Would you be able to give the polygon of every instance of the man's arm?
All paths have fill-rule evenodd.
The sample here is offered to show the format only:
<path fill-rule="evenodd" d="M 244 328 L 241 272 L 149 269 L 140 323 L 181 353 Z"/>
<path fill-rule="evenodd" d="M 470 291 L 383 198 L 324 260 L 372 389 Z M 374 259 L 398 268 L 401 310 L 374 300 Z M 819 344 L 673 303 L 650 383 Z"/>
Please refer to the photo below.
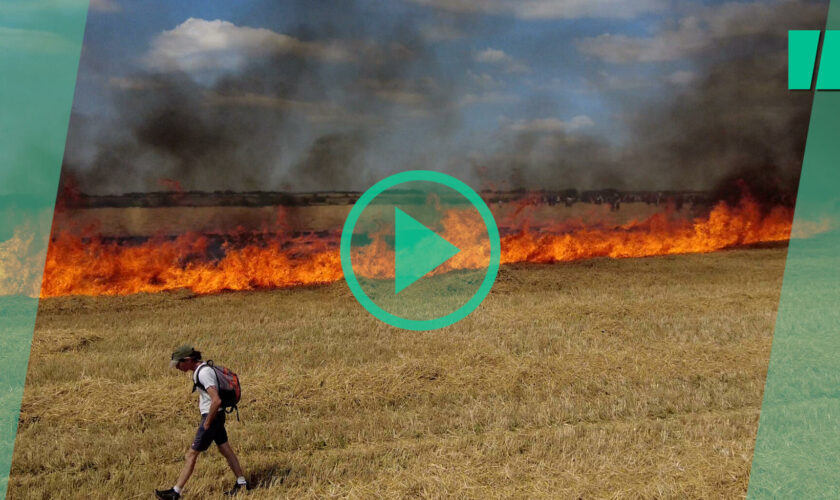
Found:
<path fill-rule="evenodd" d="M 211 423 L 215 417 L 222 404 L 222 401 L 215 386 L 206 387 L 206 391 L 211 398 L 211 405 L 207 416 L 204 423 L 204 429 L 207 430 L 210 428 Z"/>

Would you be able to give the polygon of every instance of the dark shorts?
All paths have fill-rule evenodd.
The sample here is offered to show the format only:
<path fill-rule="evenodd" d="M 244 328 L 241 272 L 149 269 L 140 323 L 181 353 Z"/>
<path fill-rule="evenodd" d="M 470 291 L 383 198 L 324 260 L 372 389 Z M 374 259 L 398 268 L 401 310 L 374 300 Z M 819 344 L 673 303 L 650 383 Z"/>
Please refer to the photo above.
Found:
<path fill-rule="evenodd" d="M 209 429 L 205 430 L 204 424 L 208 414 L 203 414 L 193 442 L 191 446 L 193 450 L 202 452 L 208 449 L 211 443 L 214 442 L 219 446 L 224 444 L 229 440 L 225 428 L 225 411 L 220 411 L 212 421 Z"/>

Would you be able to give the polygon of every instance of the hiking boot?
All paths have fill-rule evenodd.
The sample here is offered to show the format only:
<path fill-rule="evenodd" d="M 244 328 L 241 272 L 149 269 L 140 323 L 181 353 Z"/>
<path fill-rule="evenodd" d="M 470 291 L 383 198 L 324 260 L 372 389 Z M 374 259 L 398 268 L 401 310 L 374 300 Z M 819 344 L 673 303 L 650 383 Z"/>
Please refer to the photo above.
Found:
<path fill-rule="evenodd" d="M 156 498 L 162 500 L 176 500 L 180 499 L 180 494 L 175 491 L 174 488 L 164 491 L 160 490 L 155 490 Z"/>
<path fill-rule="evenodd" d="M 250 490 L 251 488 L 250 483 L 241 484 L 237 482 L 232 489 L 225 492 L 224 495 L 229 496 L 234 496 L 243 490 Z"/>

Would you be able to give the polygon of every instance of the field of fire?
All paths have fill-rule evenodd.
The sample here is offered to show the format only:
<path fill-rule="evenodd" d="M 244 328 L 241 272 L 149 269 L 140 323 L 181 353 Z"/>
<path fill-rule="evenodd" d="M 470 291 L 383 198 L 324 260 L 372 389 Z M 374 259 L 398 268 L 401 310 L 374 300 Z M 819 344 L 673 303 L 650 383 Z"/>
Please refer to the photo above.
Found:
<path fill-rule="evenodd" d="M 786 90 L 787 29 L 824 29 L 828 2 L 805 0 L 679 2 L 529 0 L 263 1 L 228 3 L 91 0 L 57 194 L 48 245 L 41 249 L 24 228 L 0 238 L 0 293 L 40 299 L 7 486 L 9 499 L 218 498 L 235 484 L 244 498 L 742 498 L 746 496 L 788 247 L 791 240 L 814 238 L 828 228 L 817 223 L 792 225 L 813 94 Z M 483 301 L 461 320 L 416 332 L 382 320 L 359 295 L 358 286 L 384 286 L 389 300 L 410 295 L 428 308 L 494 260 L 486 219 L 437 195 L 397 192 L 408 205 L 386 199 L 365 209 L 393 222 L 356 227 L 344 249 L 345 224 L 372 185 L 409 170 L 444 173 L 470 187 L 490 213 L 499 235 L 498 271 Z M 206 390 L 190 367 L 192 350 L 237 373 L 242 389 L 237 408 L 221 424 L 243 471 L 236 472 L 219 439 L 201 454 L 199 401 L 214 401 L 222 386 Z M 400 287 L 400 210 L 424 206 L 440 221 L 431 230 L 461 251 Z M 181 479 L 193 452 L 198 453 L 194 471 Z M 26 270 L 44 260 L 43 274 Z"/>

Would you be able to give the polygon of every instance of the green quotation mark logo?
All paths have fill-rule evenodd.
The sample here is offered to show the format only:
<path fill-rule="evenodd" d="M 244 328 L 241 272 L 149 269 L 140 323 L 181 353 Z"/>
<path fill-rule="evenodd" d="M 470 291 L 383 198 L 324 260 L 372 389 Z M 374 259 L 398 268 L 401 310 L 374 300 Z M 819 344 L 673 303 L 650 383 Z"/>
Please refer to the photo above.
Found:
<path fill-rule="evenodd" d="M 788 38 L 788 86 L 789 90 L 809 90 L 813 88 L 814 73 L 816 68 L 817 56 L 820 45 L 821 34 L 820 30 L 790 30 Z M 840 90 L 840 31 L 834 30 L 827 30 L 822 38 L 822 48 L 816 80 L 816 90 Z"/>

